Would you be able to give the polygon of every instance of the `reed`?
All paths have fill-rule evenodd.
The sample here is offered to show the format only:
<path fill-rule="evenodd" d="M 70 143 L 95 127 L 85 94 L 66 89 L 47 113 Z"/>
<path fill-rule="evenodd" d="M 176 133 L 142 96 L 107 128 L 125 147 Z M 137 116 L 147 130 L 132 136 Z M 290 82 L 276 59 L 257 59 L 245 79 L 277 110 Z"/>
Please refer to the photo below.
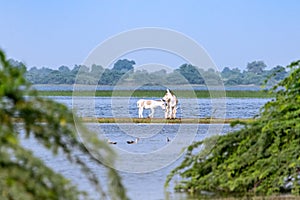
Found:
<path fill-rule="evenodd" d="M 100 90 L 95 91 L 77 91 L 73 93 L 73 91 L 39 91 L 39 94 L 43 96 L 86 96 L 109 97 L 137 97 L 141 98 L 160 97 L 164 96 L 165 91 L 161 90 L 138 90 L 134 91 L 126 90 L 116 90 L 114 91 Z M 271 98 L 275 95 L 266 91 L 260 90 L 262 91 L 249 91 L 245 90 L 245 91 L 236 90 L 224 91 L 220 91 L 216 90 L 212 91 L 202 90 L 197 91 L 185 90 L 176 90 L 174 92 L 178 98 L 220 98 L 224 97 L 235 98 Z"/>

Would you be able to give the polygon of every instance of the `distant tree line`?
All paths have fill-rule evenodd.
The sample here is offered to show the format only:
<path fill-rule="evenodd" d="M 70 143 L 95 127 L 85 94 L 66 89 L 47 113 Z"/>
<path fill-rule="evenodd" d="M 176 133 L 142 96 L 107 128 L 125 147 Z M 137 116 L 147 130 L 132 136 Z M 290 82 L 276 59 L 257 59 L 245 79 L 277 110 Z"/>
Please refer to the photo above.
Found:
<path fill-rule="evenodd" d="M 227 67 L 225 67 L 221 73 L 222 78 L 226 86 L 227 85 L 247 85 L 251 84 L 256 85 L 260 85 L 264 84 L 267 79 L 268 81 L 268 85 L 274 85 L 285 78 L 288 74 L 284 67 L 280 66 L 277 66 L 269 70 L 265 70 L 265 68 L 267 68 L 266 64 L 262 61 L 254 61 L 252 62 L 247 64 L 247 70 L 246 70 L 242 72 L 239 68 L 235 68 L 231 69 Z"/>
<path fill-rule="evenodd" d="M 115 62 L 112 69 L 104 68 L 100 65 L 93 64 L 93 65 L 89 67 L 84 65 L 75 65 L 72 70 L 67 66 L 60 66 L 57 70 L 44 67 L 41 68 L 33 67 L 26 71 L 26 79 L 33 84 L 85 84 L 114 85 L 118 84 L 129 85 L 143 84 L 144 85 L 158 85 L 171 84 L 175 85 L 190 84 L 205 84 L 216 85 L 222 82 L 226 85 L 263 85 L 268 78 L 268 85 L 273 85 L 285 78 L 288 74 L 284 67 L 278 66 L 266 71 L 267 65 L 262 61 L 254 61 L 247 64 L 246 70 L 242 71 L 238 68 L 233 68 L 225 67 L 220 74 L 212 69 L 205 70 L 189 64 L 183 64 L 176 69 L 169 73 L 164 69 L 153 72 L 149 72 L 146 70 L 134 70 L 135 61 L 124 59 Z M 11 64 L 17 67 L 25 67 L 24 63 L 10 59 Z M 80 79 L 76 79 L 79 69 L 81 74 Z"/>

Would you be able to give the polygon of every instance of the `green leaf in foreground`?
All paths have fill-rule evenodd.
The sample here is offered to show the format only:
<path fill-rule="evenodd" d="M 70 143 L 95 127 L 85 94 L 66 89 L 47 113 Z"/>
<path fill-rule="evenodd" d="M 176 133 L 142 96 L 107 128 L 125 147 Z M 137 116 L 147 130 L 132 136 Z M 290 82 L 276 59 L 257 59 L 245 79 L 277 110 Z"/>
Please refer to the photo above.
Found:
<path fill-rule="evenodd" d="M 273 88 L 272 92 L 276 95 L 275 99 L 265 104 L 262 108 L 259 116 L 255 121 L 249 122 L 242 129 L 225 135 L 212 137 L 195 143 L 189 147 L 185 158 L 181 165 L 174 169 L 167 178 L 166 187 L 174 176 L 178 174 L 182 179 L 180 183 L 176 185 L 176 190 L 185 191 L 192 193 L 198 193 L 202 191 L 208 191 L 218 195 L 270 195 L 279 194 L 285 192 L 292 192 L 295 196 L 300 194 L 299 176 L 300 170 L 300 65 L 300 61 L 291 63 L 288 67 L 291 69 L 290 75 Z"/>
<path fill-rule="evenodd" d="M 19 141 L 21 132 L 20 130 L 25 130 L 25 137 L 34 137 L 37 141 L 54 154 L 59 154 L 75 165 L 79 166 L 86 177 L 102 197 L 109 195 L 111 199 L 127 199 L 126 195 L 119 176 L 114 169 L 106 167 L 107 170 L 108 182 L 114 184 L 108 184 L 109 188 L 108 192 L 104 190 L 96 175 L 86 163 L 87 159 L 99 165 L 103 165 L 100 161 L 96 160 L 87 150 L 77 136 L 73 113 L 65 106 L 50 100 L 39 97 L 37 92 L 30 89 L 30 86 L 24 78 L 25 69 L 14 67 L 6 60 L 4 53 L 0 49 L 0 199 L 20 199 L 24 200 L 47 199 L 64 199 L 68 200 L 79 199 L 87 199 L 88 195 L 84 191 L 79 191 L 77 187 L 64 177 L 47 166 L 38 158 L 33 155 L 32 152 L 20 145 Z M 102 152 L 103 157 L 111 158 L 114 154 L 105 142 L 101 141 L 92 133 L 87 131 L 82 125 L 78 124 L 82 134 L 90 136 L 85 138 L 85 142 L 95 151 Z M 107 159 L 111 165 L 113 160 Z M 22 123 L 16 123 L 17 118 Z"/>

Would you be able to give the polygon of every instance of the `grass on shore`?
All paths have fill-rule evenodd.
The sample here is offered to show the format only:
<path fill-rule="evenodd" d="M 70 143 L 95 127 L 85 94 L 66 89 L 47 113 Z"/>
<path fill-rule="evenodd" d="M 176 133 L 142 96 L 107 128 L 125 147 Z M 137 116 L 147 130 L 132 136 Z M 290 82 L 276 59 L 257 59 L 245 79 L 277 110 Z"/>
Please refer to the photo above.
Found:
<path fill-rule="evenodd" d="M 39 91 L 39 94 L 43 96 L 86 96 L 109 97 L 137 97 L 161 97 L 165 95 L 165 91 L 161 90 L 135 90 L 137 91 L 123 90 L 110 91 L 104 90 L 99 90 L 97 91 L 77 91 L 73 93 L 73 91 Z M 210 92 L 205 90 L 198 91 L 184 90 L 179 90 L 174 92 L 178 98 L 220 98 L 224 97 L 237 98 L 270 98 L 274 97 L 274 94 L 271 94 L 267 91 L 258 91 L 242 90 L 244 91 L 232 90 L 226 91 L 226 93 L 223 91 L 219 91 L 215 90 Z"/>

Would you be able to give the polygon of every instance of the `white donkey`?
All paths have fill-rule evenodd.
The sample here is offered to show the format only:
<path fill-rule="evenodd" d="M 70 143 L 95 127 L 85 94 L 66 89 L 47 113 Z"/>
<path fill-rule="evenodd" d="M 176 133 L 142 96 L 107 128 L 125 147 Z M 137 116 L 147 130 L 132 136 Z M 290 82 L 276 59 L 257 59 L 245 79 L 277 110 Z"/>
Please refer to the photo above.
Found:
<path fill-rule="evenodd" d="M 165 102 L 162 100 L 147 100 L 141 99 L 137 101 L 137 106 L 139 109 L 139 118 L 143 118 L 143 109 L 151 109 L 151 112 L 148 117 L 153 118 L 154 114 L 154 109 L 159 106 L 163 109 L 165 109 Z"/>
<path fill-rule="evenodd" d="M 176 96 L 168 89 L 167 90 L 165 96 L 162 98 L 166 103 L 165 118 L 170 119 L 175 119 L 176 117 L 177 107 L 178 101 Z"/>

